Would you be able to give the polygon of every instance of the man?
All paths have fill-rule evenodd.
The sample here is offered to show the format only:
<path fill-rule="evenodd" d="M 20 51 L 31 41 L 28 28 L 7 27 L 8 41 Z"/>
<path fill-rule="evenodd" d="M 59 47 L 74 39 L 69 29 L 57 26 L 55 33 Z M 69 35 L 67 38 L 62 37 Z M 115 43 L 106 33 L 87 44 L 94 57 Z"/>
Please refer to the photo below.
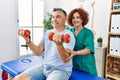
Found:
<path fill-rule="evenodd" d="M 44 34 L 42 39 L 38 46 L 32 43 L 29 39 L 29 38 L 24 36 L 23 33 L 19 33 L 25 40 L 27 44 L 34 53 L 34 54 L 39 56 L 40 55 L 44 52 L 44 59 L 42 65 L 41 63 L 25 71 L 14 78 L 14 80 L 68 80 L 71 74 L 72 70 L 72 60 L 67 61 L 67 59 L 69 56 L 69 54 L 65 51 L 68 50 L 73 50 L 75 43 L 75 39 L 73 33 L 66 29 L 64 25 L 66 20 L 67 15 L 65 11 L 63 9 L 59 8 L 54 8 L 52 16 L 52 24 L 54 28 L 55 29 L 49 30 Z M 70 42 L 68 43 L 66 43 L 61 40 L 63 40 L 62 38 L 64 34 L 69 34 L 70 36 Z M 54 32 L 54 34 L 52 38 L 52 41 L 49 40 L 48 37 L 51 32 Z M 24 30 L 22 29 L 19 31 L 24 32 Z"/>

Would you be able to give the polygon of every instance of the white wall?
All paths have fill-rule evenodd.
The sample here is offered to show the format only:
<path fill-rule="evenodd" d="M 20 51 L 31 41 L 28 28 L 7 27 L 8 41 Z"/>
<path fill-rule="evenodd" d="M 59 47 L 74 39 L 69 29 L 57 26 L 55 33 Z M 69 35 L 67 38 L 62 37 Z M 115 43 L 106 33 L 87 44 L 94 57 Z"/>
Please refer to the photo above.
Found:
<path fill-rule="evenodd" d="M 1 63 L 11 60 L 16 59 L 18 55 L 17 52 L 19 51 L 17 51 L 18 49 L 16 44 L 17 42 L 16 34 L 17 32 L 16 30 L 17 26 L 16 19 L 17 21 L 16 17 L 17 19 L 16 15 L 17 17 L 16 13 L 17 15 L 16 6 L 17 5 L 16 2 L 18 0 L 0 0 L 0 66 L 1 64 Z M 1 77 L 1 71 L 2 71 L 0 67 L 0 80 L 2 80 Z"/>
<path fill-rule="evenodd" d="M 17 18 L 17 14 L 16 11 L 17 13 L 16 7 L 17 3 L 16 1 L 18 0 L 0 0 L 0 64 L 6 61 L 12 60 L 16 58 L 17 58 L 18 54 L 17 53 L 18 48 L 17 45 L 17 36 L 16 38 L 17 32 L 17 21 L 16 23 Z"/>
<path fill-rule="evenodd" d="M 85 0 L 87 1 L 83 2 L 82 7 L 86 9 L 86 11 L 90 12 L 89 13 L 89 17 L 90 19 L 88 24 L 86 25 L 91 29 L 92 20 L 92 16 L 93 12 L 91 5 L 93 1 L 95 1 L 94 8 L 95 6 L 94 10 L 95 8 L 94 20 L 93 24 L 95 32 L 96 32 L 95 39 L 96 42 L 96 38 L 101 36 L 101 38 L 102 36 L 104 41 L 103 42 L 106 46 L 107 42 L 108 28 L 109 19 L 110 7 L 111 3 L 110 0 Z M 77 7 L 80 7 L 81 5 L 80 1 L 84 1 L 82 0 L 45 0 L 45 12 L 52 12 L 52 9 L 55 7 L 59 7 L 64 9 L 69 13 L 70 10 Z"/>
<path fill-rule="evenodd" d="M 107 39 L 108 35 L 108 28 L 109 20 L 110 10 L 111 4 L 111 0 L 96 0 L 95 9 L 95 13 L 94 24 L 94 28 L 96 32 L 96 37 L 100 37 L 99 36 L 103 37 L 104 44 L 107 44 L 107 41 L 108 37 Z"/>

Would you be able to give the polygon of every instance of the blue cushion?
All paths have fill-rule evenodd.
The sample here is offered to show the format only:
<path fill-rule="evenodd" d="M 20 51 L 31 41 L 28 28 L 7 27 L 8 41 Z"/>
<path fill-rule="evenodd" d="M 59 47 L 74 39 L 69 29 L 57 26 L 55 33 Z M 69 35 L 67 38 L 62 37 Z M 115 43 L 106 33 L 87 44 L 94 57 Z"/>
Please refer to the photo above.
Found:
<path fill-rule="evenodd" d="M 68 80 L 106 80 L 106 79 L 96 76 L 90 74 L 85 72 L 76 70 L 72 70 L 72 74 L 70 79 Z"/>
<path fill-rule="evenodd" d="M 37 64 L 38 64 L 42 63 L 42 59 L 43 61 L 42 57 L 34 56 L 29 56 L 31 57 L 26 57 L 15 60 L 10 61 L 6 62 L 1 65 L 1 69 L 5 70 L 6 72 L 10 74 L 13 79 L 14 77 L 22 72 L 27 69 Z"/>
<path fill-rule="evenodd" d="M 27 69 L 37 64 L 38 64 L 42 63 L 43 59 L 42 57 L 34 56 L 29 56 L 31 57 L 26 57 L 15 60 L 10 61 L 6 62 L 1 65 L 1 69 L 2 69 L 11 75 L 12 78 L 14 78 L 14 77 L 22 72 Z M 103 78 L 91 75 L 85 72 L 74 70 L 72 72 L 71 78 L 68 80 L 106 80 Z"/>

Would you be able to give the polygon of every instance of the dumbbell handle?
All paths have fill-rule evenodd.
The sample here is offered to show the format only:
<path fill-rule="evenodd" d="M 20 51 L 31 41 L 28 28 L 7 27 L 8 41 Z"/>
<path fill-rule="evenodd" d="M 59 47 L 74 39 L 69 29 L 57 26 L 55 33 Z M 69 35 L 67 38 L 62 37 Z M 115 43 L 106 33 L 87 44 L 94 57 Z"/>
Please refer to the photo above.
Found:
<path fill-rule="evenodd" d="M 68 34 L 66 34 L 62 36 L 62 38 L 63 42 L 68 43 L 70 42 L 70 35 Z M 53 36 L 53 35 L 56 33 L 52 32 L 51 32 L 48 37 L 50 41 L 51 40 L 52 42 Z"/>

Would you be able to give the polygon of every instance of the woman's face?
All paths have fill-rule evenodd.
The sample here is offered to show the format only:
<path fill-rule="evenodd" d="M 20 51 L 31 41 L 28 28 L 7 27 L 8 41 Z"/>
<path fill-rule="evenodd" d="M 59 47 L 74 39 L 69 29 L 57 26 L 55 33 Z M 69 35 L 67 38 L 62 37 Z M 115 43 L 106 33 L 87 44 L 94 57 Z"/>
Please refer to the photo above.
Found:
<path fill-rule="evenodd" d="M 76 11 L 73 15 L 72 22 L 75 27 L 83 26 L 82 25 L 83 20 L 81 18 L 79 13 L 77 12 Z"/>

